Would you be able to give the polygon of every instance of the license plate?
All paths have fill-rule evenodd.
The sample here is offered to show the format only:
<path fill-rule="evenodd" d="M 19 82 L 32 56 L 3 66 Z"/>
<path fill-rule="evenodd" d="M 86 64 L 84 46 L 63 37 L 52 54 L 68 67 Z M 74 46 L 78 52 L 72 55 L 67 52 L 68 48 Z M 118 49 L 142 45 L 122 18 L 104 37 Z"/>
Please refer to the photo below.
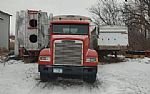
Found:
<path fill-rule="evenodd" d="M 53 73 L 62 73 L 64 71 L 60 68 L 53 68 Z"/>

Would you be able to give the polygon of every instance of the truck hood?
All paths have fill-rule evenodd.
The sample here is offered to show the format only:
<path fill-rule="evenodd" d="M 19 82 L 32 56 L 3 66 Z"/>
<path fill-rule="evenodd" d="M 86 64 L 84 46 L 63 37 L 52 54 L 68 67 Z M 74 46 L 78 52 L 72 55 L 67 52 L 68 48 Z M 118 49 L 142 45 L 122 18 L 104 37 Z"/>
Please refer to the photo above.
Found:
<path fill-rule="evenodd" d="M 85 42 L 89 42 L 88 37 L 88 35 L 53 35 L 52 38 L 52 40 L 67 39 L 76 40 L 81 40 Z"/>

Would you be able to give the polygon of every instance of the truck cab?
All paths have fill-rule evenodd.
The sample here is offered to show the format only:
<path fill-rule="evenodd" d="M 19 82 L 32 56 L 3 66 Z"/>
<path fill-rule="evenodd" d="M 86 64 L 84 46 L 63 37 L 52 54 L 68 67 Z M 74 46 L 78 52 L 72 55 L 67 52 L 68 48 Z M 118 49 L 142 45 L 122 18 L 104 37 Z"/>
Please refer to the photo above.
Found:
<path fill-rule="evenodd" d="M 73 15 L 63 15 L 59 16 L 54 16 L 50 22 L 50 41 L 49 48 L 44 48 L 46 49 L 41 50 L 39 57 L 38 64 L 38 70 L 40 73 L 40 78 L 43 82 L 44 81 L 55 79 L 58 77 L 69 78 L 78 78 L 82 79 L 87 82 L 92 83 L 94 83 L 96 79 L 97 72 L 98 58 L 97 52 L 95 50 L 89 49 L 90 41 L 90 33 L 89 29 L 90 25 L 89 19 L 88 17 Z"/>

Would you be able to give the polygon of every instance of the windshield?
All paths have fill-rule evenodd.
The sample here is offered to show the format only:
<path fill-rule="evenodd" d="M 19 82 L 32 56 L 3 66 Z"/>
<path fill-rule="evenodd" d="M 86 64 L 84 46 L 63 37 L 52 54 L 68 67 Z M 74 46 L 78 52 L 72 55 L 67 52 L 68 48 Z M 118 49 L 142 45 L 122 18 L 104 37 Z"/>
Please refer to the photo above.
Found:
<path fill-rule="evenodd" d="M 88 25 L 82 24 L 76 24 L 78 25 L 74 24 L 70 25 L 71 24 L 54 24 L 53 27 L 53 33 L 56 34 L 77 34 L 81 35 L 79 34 L 83 35 L 81 34 L 85 35 L 86 34 L 87 36 L 88 32 Z"/>

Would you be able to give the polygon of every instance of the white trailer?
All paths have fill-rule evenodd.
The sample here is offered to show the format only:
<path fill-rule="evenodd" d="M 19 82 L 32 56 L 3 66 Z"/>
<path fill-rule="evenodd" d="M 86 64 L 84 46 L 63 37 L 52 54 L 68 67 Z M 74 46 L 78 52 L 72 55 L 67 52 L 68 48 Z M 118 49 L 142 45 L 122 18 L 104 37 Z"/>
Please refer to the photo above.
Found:
<path fill-rule="evenodd" d="M 92 38 L 95 38 L 91 40 L 94 40 L 94 47 L 98 52 L 99 53 L 102 55 L 106 55 L 110 53 L 115 53 L 115 57 L 117 54 L 116 52 L 122 50 L 126 50 L 129 44 L 128 41 L 128 28 L 125 26 L 100 26 L 99 28 L 92 32 L 92 35 L 97 36 Z"/>
<path fill-rule="evenodd" d="M 128 28 L 125 26 L 102 26 L 99 28 L 98 37 L 98 45 L 100 50 L 121 50 L 126 49 L 129 43 L 128 42 Z"/>
<path fill-rule="evenodd" d="M 49 26 L 47 13 L 45 12 L 33 10 L 24 10 L 17 12 L 16 17 L 16 24 L 15 41 L 15 53 L 16 57 L 18 55 L 21 57 L 28 56 L 32 57 L 34 56 L 38 56 L 39 51 L 43 48 L 48 45 L 49 40 L 48 35 L 49 34 L 48 31 Z"/>

